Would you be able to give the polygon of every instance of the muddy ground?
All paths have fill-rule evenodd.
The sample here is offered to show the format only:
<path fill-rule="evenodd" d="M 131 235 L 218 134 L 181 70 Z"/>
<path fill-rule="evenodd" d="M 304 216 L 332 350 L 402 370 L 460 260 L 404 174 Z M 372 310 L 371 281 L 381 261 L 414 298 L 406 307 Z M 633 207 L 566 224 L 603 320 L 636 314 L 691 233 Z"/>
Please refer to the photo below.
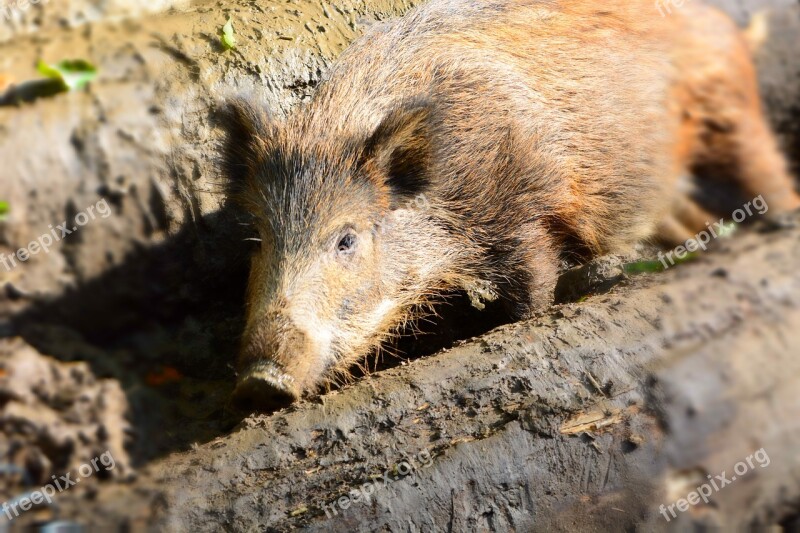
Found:
<path fill-rule="evenodd" d="M 280 529 L 296 527 L 348 529 L 347 520 L 327 524 L 318 503 L 377 468 L 397 465 L 398 457 L 428 449 L 442 458 L 457 439 L 473 439 L 499 426 L 537 436 L 552 430 L 555 419 L 527 422 L 523 411 L 495 406 L 527 401 L 519 383 L 535 379 L 559 387 L 543 373 L 503 378 L 509 393 L 477 407 L 454 385 L 403 400 L 396 413 L 386 414 L 389 390 L 402 392 L 440 360 L 475 360 L 470 380 L 488 379 L 482 365 L 504 377 L 517 345 L 544 326 L 552 333 L 570 327 L 587 304 L 601 314 L 622 305 L 620 343 L 626 331 L 646 346 L 653 342 L 650 322 L 637 317 L 635 302 L 653 302 L 661 283 L 690 287 L 709 272 L 698 267 L 651 277 L 598 302 L 572 304 L 556 323 L 511 326 L 457 350 L 378 374 L 380 395 L 371 380 L 331 396 L 335 412 L 325 410 L 328 400 L 302 405 L 288 415 L 244 418 L 227 403 L 235 374 L 231 365 L 241 327 L 247 251 L 239 215 L 225 202 L 217 167 L 219 102 L 233 94 L 259 94 L 279 116 L 308 98 L 332 61 L 367 25 L 400 15 L 416 3 L 403 0 L 171 2 L 63 2 L 49 0 L 0 21 L 0 199 L 11 207 L 0 227 L 0 253 L 10 254 L 63 222 L 76 230 L 50 249 L 9 270 L 0 265 L 0 448 L 4 453 L 0 499 L 8 501 L 110 450 L 116 464 L 60 496 L 57 505 L 44 505 L 18 519 L 19 524 L 66 518 L 85 524 L 97 523 L 100 508 L 111 524 L 162 525 L 213 529 L 217 524 L 249 529 L 260 523 Z M 756 53 L 765 102 L 784 147 L 800 169 L 800 7 L 793 1 L 718 1 L 743 25 L 757 8 L 770 7 L 763 42 Z M 88 89 L 36 98 L 37 59 L 53 62 L 67 58 L 90 59 L 100 72 Z M 463 410 L 457 415 L 438 414 L 433 425 L 410 442 L 359 442 L 372 430 L 393 434 L 401 419 L 409 424 L 411 405 Z M 462 516 L 485 517 L 463 525 L 468 529 L 524 527 L 535 513 L 519 511 L 518 518 L 492 522 L 477 500 L 449 501 L 465 507 Z M 403 497 L 348 516 L 406 530 L 405 522 L 386 519 L 386 508 L 419 509 L 425 502 L 399 490 Z M 421 355 L 498 324 L 481 316 L 473 328 L 409 347 Z M 607 333 L 599 318 L 561 339 L 564 344 L 585 345 L 587 337 Z M 239 45 L 226 52 L 220 44 L 219 29 L 230 15 Z M 458 454 L 430 472 L 445 478 L 465 470 Z M 732 301 L 704 288 L 709 300 L 695 305 L 729 309 Z M 759 524 L 777 523 L 793 513 L 774 504 Z M 577 406 L 555 395 L 545 407 L 576 414 Z M 529 441 L 505 432 L 497 440 L 510 449 Z M 467 379 L 443 362 L 436 379 Z M 421 529 L 442 525 L 438 515 L 410 522 Z M 687 332 L 707 327 L 700 315 L 681 310 L 698 322 L 683 324 Z M 627 357 L 656 358 L 653 348 L 638 348 Z M 332 419 L 323 429 L 311 428 L 308 416 Z M 743 262 L 742 270 L 767 268 L 769 260 Z M 290 487 L 310 475 L 311 485 L 298 495 Z M 637 518 L 647 520 L 651 510 L 641 498 Z M 96 216 L 81 226 L 77 221 L 92 206 Z M 787 288 L 786 305 L 794 309 L 797 294 Z M 487 467 L 485 484 L 503 476 Z M 533 440 L 530 456 L 546 452 Z M 522 463 L 492 463 L 500 471 Z M 551 355 L 562 353 L 557 342 L 545 350 Z M 735 249 L 737 258 L 749 252 L 747 246 Z M 778 303 L 767 298 L 765 312 Z M 732 260 L 721 251 L 720 265 Z M 480 457 L 480 447 L 465 452 Z M 527 343 L 525 353 L 539 353 Z"/>

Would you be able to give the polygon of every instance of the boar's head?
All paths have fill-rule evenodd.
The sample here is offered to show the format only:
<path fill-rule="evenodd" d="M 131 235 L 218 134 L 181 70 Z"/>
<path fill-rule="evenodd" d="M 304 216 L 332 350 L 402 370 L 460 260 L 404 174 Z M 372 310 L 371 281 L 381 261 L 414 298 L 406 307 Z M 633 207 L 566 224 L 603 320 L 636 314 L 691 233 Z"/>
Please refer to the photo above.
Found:
<path fill-rule="evenodd" d="M 377 350 L 441 287 L 449 284 L 458 247 L 453 245 L 446 223 L 437 222 L 425 191 L 431 186 L 428 170 L 431 156 L 430 112 L 427 104 L 408 102 L 389 111 L 362 135 L 318 138 L 301 117 L 276 125 L 264 110 L 239 100 L 230 106 L 227 123 L 228 138 L 224 161 L 232 199 L 251 217 L 258 248 L 252 256 L 246 301 L 246 324 L 239 356 L 239 377 L 234 397 L 239 403 L 265 409 L 287 404 L 321 384 L 346 374 L 349 368 Z"/>

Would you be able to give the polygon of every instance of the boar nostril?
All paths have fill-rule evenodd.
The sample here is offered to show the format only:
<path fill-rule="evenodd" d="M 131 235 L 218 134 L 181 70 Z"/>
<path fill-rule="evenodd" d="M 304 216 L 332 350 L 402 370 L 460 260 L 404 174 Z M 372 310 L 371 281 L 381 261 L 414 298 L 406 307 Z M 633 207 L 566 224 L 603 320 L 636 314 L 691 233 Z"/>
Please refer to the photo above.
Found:
<path fill-rule="evenodd" d="M 273 363 L 269 361 L 258 361 L 252 365 L 240 376 L 233 394 L 233 403 L 241 409 L 266 411 L 279 409 L 287 406 L 297 399 L 297 395 L 294 390 L 292 378 L 284 373 Z"/>

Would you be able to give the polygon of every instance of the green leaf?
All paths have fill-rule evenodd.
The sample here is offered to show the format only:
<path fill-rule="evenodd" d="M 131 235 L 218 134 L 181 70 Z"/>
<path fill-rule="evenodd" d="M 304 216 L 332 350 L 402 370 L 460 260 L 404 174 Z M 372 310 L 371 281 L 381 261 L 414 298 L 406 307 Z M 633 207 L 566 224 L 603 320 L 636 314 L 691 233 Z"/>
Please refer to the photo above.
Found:
<path fill-rule="evenodd" d="M 38 62 L 37 67 L 38 72 L 47 78 L 56 80 L 60 82 L 65 90 L 74 90 L 83 88 L 89 82 L 95 79 L 97 75 L 97 70 L 95 66 L 86 60 L 78 59 L 74 60 L 64 60 L 56 64 L 48 64 L 41 60 Z"/>
<path fill-rule="evenodd" d="M 724 223 L 717 233 L 720 238 L 727 238 L 731 236 L 736 232 L 738 228 L 738 223 L 732 221 Z"/>
<path fill-rule="evenodd" d="M 234 32 L 232 24 L 232 18 L 229 16 L 228 20 L 222 28 L 221 42 L 225 50 L 230 50 L 236 48 L 236 40 L 234 36 Z"/>
<path fill-rule="evenodd" d="M 661 272 L 665 270 L 665 268 L 662 262 L 655 260 L 650 261 L 642 261 L 627 263 L 623 265 L 623 269 L 624 273 L 629 275 L 633 274 L 648 273 Z"/>
<path fill-rule="evenodd" d="M 622 268 L 625 274 L 629 275 L 633 275 L 645 273 L 656 273 L 665 271 L 667 268 L 694 260 L 700 256 L 699 252 L 695 251 L 686 253 L 682 258 L 675 254 L 670 255 L 668 259 L 658 260 L 645 260 L 623 264 Z M 664 265 L 666 261 L 667 266 Z"/>
<path fill-rule="evenodd" d="M 7 201 L 0 201 L 0 220 L 1 220 L 5 219 L 10 210 L 10 207 Z"/>

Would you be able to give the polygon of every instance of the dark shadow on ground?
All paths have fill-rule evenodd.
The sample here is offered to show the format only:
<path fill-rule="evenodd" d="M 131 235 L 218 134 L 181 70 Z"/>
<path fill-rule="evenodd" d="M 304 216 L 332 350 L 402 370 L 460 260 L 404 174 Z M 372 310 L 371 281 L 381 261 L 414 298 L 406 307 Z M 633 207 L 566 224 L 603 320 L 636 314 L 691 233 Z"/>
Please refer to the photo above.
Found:
<path fill-rule="evenodd" d="M 249 235 L 234 207 L 228 205 L 165 240 L 161 245 L 141 248 L 129 254 L 119 266 L 51 301 L 33 301 L 30 309 L 14 317 L 9 335 L 19 335 L 41 352 L 63 361 L 87 361 L 96 377 L 118 379 L 126 393 L 131 409 L 133 433 L 130 448 L 134 466 L 228 433 L 249 413 L 237 411 L 229 399 L 235 380 L 235 355 L 244 324 L 243 313 L 249 254 L 253 243 L 243 240 Z M 370 371 L 394 367 L 411 358 L 432 354 L 463 339 L 480 335 L 509 320 L 497 305 L 491 304 L 483 312 L 471 307 L 465 294 L 452 294 L 437 310 L 438 316 L 419 322 L 417 335 L 407 334 L 391 347 Z M 356 380 L 362 374 L 357 368 L 353 371 Z"/>
<path fill-rule="evenodd" d="M 243 324 L 243 303 L 247 272 L 247 246 L 242 228 L 228 207 L 186 227 L 157 246 L 140 248 L 129 254 L 119 266 L 51 301 L 35 301 L 29 309 L 13 318 L 10 334 L 20 336 L 41 352 L 65 361 L 87 361 L 97 377 L 119 380 L 128 397 L 135 434 L 132 439 L 132 457 L 138 463 L 209 440 L 230 430 L 240 420 L 226 405 L 235 376 L 233 365 L 236 348 Z"/>

